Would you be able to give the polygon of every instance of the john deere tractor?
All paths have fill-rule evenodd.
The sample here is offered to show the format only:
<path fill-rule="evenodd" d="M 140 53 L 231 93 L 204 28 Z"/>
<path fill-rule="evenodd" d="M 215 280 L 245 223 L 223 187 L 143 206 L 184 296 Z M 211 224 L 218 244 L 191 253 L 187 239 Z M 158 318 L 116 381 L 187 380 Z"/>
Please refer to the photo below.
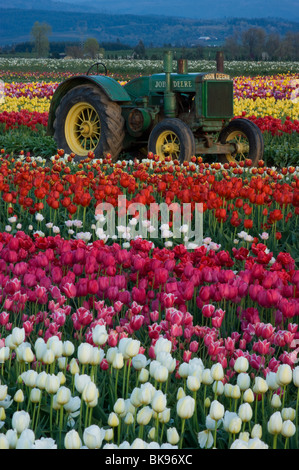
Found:
<path fill-rule="evenodd" d="M 86 75 L 71 77 L 59 85 L 52 98 L 48 124 L 48 135 L 54 135 L 58 148 L 62 148 L 68 153 L 74 153 L 79 157 L 86 157 L 91 150 L 98 159 L 109 153 L 115 161 L 122 151 L 145 148 L 162 159 L 170 157 L 181 162 L 188 161 L 194 155 L 209 155 L 221 162 L 239 161 L 251 159 L 254 166 L 262 158 L 264 145 L 262 135 L 258 127 L 247 119 L 233 119 L 233 81 L 229 75 L 220 72 L 210 73 L 205 72 L 189 73 L 187 61 L 179 59 L 177 72 L 173 73 L 173 56 L 171 51 L 164 55 L 164 73 L 135 78 L 122 87 L 115 79 L 108 76 L 106 66 L 103 74 L 90 74 L 90 69 Z"/>

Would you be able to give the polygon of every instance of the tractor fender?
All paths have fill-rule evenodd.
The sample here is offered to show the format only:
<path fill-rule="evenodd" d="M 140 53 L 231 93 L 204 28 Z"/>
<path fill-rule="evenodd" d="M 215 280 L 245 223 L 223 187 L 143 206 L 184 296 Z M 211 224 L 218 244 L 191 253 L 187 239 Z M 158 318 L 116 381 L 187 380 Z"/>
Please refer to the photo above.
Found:
<path fill-rule="evenodd" d="M 101 75 L 95 76 L 88 76 L 84 75 L 82 76 L 70 77 L 61 83 L 57 88 L 52 97 L 49 112 L 47 132 L 47 135 L 53 135 L 54 133 L 53 122 L 54 124 L 56 110 L 59 105 L 62 98 L 67 93 L 73 88 L 81 85 L 92 84 L 97 87 L 105 93 L 111 101 L 123 103 L 131 102 L 131 98 L 125 89 L 117 81 L 110 77 Z"/>

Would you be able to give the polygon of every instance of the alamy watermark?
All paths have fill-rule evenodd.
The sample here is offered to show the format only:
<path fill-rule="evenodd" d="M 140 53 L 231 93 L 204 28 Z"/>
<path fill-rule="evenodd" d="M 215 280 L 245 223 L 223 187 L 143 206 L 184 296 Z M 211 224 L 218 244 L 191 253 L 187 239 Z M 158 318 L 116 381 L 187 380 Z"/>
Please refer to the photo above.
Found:
<path fill-rule="evenodd" d="M 132 202 L 128 202 L 125 195 L 120 195 L 118 199 L 117 207 L 111 204 L 106 202 L 98 204 L 96 208 L 96 232 L 98 237 L 104 239 L 114 239 L 119 238 L 132 240 L 136 238 L 149 239 L 163 239 L 167 242 L 168 241 L 177 239 L 183 242 L 187 248 L 194 248 L 202 245 L 203 239 L 203 203 L 185 203 L 181 205 L 175 202 L 171 204 L 163 203 L 150 203 L 148 207 L 141 203 Z"/>

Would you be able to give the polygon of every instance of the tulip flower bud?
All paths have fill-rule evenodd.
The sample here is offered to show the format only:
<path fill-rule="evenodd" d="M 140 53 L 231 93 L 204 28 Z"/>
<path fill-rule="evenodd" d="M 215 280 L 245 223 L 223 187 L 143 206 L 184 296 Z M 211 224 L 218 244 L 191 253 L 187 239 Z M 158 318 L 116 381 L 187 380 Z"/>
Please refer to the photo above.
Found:
<path fill-rule="evenodd" d="M 252 409 L 249 403 L 244 403 L 240 405 L 238 412 L 239 417 L 240 417 L 243 422 L 248 422 L 251 420 L 253 413 Z"/>
<path fill-rule="evenodd" d="M 179 372 L 180 377 L 185 378 L 187 378 L 189 374 L 189 364 L 185 362 L 183 363 L 179 366 L 178 374 Z"/>
<path fill-rule="evenodd" d="M 98 398 L 99 393 L 97 388 L 94 382 L 90 381 L 85 386 L 82 393 L 82 398 L 85 402 L 89 404 Z"/>
<path fill-rule="evenodd" d="M 282 427 L 281 433 L 284 437 L 289 438 L 293 436 L 296 432 L 296 427 L 292 422 L 291 420 L 287 420 L 283 422 Z"/>
<path fill-rule="evenodd" d="M 112 427 L 117 427 L 119 424 L 119 419 L 117 415 L 115 414 L 117 413 L 112 412 L 109 414 L 108 421 L 108 425 Z"/>
<path fill-rule="evenodd" d="M 195 408 L 195 400 L 190 396 L 186 396 L 178 400 L 177 405 L 177 413 L 179 417 L 183 419 L 187 419 L 193 416 Z"/>
<path fill-rule="evenodd" d="M 65 448 L 68 449 L 80 449 L 82 445 L 82 443 L 79 435 L 77 431 L 73 430 L 71 430 L 65 435 L 64 444 Z"/>
<path fill-rule="evenodd" d="M 8 449 L 10 448 L 8 439 L 7 438 L 5 434 L 1 433 L 0 436 L 0 450 L 4 449 Z"/>
<path fill-rule="evenodd" d="M 220 381 L 214 381 L 212 388 L 214 394 L 218 395 L 222 395 L 224 391 L 224 386 L 222 382 Z M 232 390 L 231 391 L 232 393 Z"/>
<path fill-rule="evenodd" d="M 144 383 L 148 381 L 149 375 L 149 371 L 147 369 L 143 368 L 140 371 L 138 378 L 139 382 Z"/>
<path fill-rule="evenodd" d="M 69 370 L 72 375 L 74 375 L 80 372 L 80 369 L 78 364 L 75 358 L 72 358 L 69 365 Z"/>
<path fill-rule="evenodd" d="M 35 358 L 33 351 L 32 352 L 31 347 L 25 347 L 23 351 L 22 357 L 23 355 L 23 361 L 27 363 L 32 363 Z"/>
<path fill-rule="evenodd" d="M 8 360 L 10 354 L 10 350 L 9 347 L 5 346 L 0 348 L 0 364 L 2 364 L 7 360 Z"/>
<path fill-rule="evenodd" d="M 255 398 L 254 399 L 254 394 L 251 388 L 246 389 L 243 395 L 243 401 L 249 403 L 250 403 L 254 402 Z"/>
<path fill-rule="evenodd" d="M 177 391 L 176 399 L 179 400 L 184 397 L 186 396 L 186 394 L 183 388 L 181 387 L 179 387 Z"/>
<path fill-rule="evenodd" d="M 119 370 L 120 369 L 122 369 L 124 365 L 124 357 L 122 353 L 120 352 L 121 353 L 116 353 L 112 363 L 112 367 Z"/>
<path fill-rule="evenodd" d="M 132 413 L 130 412 L 128 412 L 125 417 L 124 421 L 126 425 L 128 425 L 133 424 L 134 420 L 134 417 Z"/>
<path fill-rule="evenodd" d="M 22 390 L 20 389 L 18 390 L 17 391 L 14 396 L 14 401 L 17 403 L 22 403 L 24 400 L 24 394 Z"/>
<path fill-rule="evenodd" d="M 211 368 L 211 375 L 213 379 L 213 380 L 220 381 L 224 378 L 224 373 L 222 365 L 219 363 L 215 363 L 217 364 L 213 364 Z"/>
<path fill-rule="evenodd" d="M 84 429 L 83 436 L 83 440 L 85 445 L 90 449 L 99 449 L 101 446 L 106 433 L 104 429 L 100 428 L 96 425 L 92 425 Z"/>
<path fill-rule="evenodd" d="M 29 427 L 30 421 L 30 417 L 29 413 L 26 412 L 22 410 L 23 411 L 18 411 L 13 414 L 12 419 L 12 428 L 20 435 L 23 431 Z"/>
<path fill-rule="evenodd" d="M 63 355 L 63 345 L 62 341 L 60 341 L 58 337 L 54 336 L 50 338 L 49 339 L 47 343 L 47 348 L 53 351 L 55 359 Z"/>
<path fill-rule="evenodd" d="M 238 417 L 233 417 L 230 421 L 228 431 L 233 434 L 236 434 L 240 432 L 242 424 L 242 420 L 237 416 Z"/>
<path fill-rule="evenodd" d="M 234 370 L 238 373 L 246 373 L 249 367 L 249 363 L 248 359 L 243 356 L 239 356 L 236 360 L 234 366 Z"/>
<path fill-rule="evenodd" d="M 238 374 L 237 379 L 237 384 L 239 387 L 241 391 L 243 391 L 247 390 L 250 386 L 250 378 L 249 374 L 241 372 L 241 373 Z"/>
<path fill-rule="evenodd" d="M 278 394 L 274 394 L 272 397 L 271 402 L 271 406 L 274 408 L 280 408 L 282 405 L 280 397 Z"/>
<path fill-rule="evenodd" d="M 69 403 L 68 401 L 64 406 L 64 408 L 67 413 L 73 413 L 77 412 L 80 408 L 81 402 L 80 396 L 70 397 Z"/>
<path fill-rule="evenodd" d="M 112 364 L 115 356 L 118 352 L 118 348 L 116 347 L 112 347 L 108 349 L 106 355 L 107 362 L 110 364 Z"/>
<path fill-rule="evenodd" d="M 35 438 L 34 432 L 30 429 L 25 429 L 21 434 L 17 442 L 16 449 L 32 449 Z"/>
<path fill-rule="evenodd" d="M 9 429 L 6 433 L 6 437 L 9 443 L 9 449 L 15 449 L 15 448 L 17 444 L 18 439 L 18 435 L 16 431 L 12 429 Z"/>
<path fill-rule="evenodd" d="M 125 352 L 126 356 L 127 356 L 130 358 L 132 358 L 138 354 L 140 347 L 140 341 L 136 340 L 130 340 L 130 342 L 126 345 Z"/>
<path fill-rule="evenodd" d="M 285 386 L 289 384 L 292 380 L 292 371 L 291 367 L 287 364 L 281 364 L 278 368 L 278 369 L 276 373 L 277 379 L 277 383 L 282 386 Z"/>
<path fill-rule="evenodd" d="M 102 349 L 94 348 L 93 348 L 90 360 L 90 365 L 99 365 L 102 361 L 104 357 L 104 352 Z"/>
<path fill-rule="evenodd" d="M 193 376 L 188 376 L 187 381 L 187 387 L 190 391 L 195 392 L 198 390 L 199 390 L 201 384 L 199 379 L 197 377 Z"/>
<path fill-rule="evenodd" d="M 269 390 L 271 390 L 273 391 L 278 389 L 279 388 L 279 384 L 277 382 L 277 375 L 275 372 L 271 372 L 271 371 L 267 373 L 266 380 L 267 384 L 269 388 Z"/>
<path fill-rule="evenodd" d="M 53 351 L 51 349 L 46 349 L 42 358 L 42 362 L 45 364 L 49 365 L 54 363 L 55 359 L 55 355 Z"/>
<path fill-rule="evenodd" d="M 39 403 L 41 399 L 41 390 L 37 388 L 33 388 L 30 393 L 30 401 L 33 403 Z"/>
<path fill-rule="evenodd" d="M 296 413 L 295 409 L 291 408 L 284 408 L 281 410 L 281 414 L 284 421 L 286 420 L 290 420 L 292 421 L 294 420 L 296 416 Z"/>
<path fill-rule="evenodd" d="M 123 398 L 119 398 L 115 403 L 113 408 L 115 413 L 119 414 L 120 415 L 125 412 L 125 402 Z"/>
<path fill-rule="evenodd" d="M 156 431 L 155 427 L 153 427 L 149 430 L 148 435 L 148 439 L 153 440 L 155 439 Z"/>
<path fill-rule="evenodd" d="M 160 423 L 165 424 L 169 422 L 170 420 L 170 408 L 165 408 L 162 412 L 158 414 L 158 418 Z"/>
<path fill-rule="evenodd" d="M 240 432 L 239 437 L 237 437 L 245 442 L 249 442 L 250 436 L 249 432 Z"/>
<path fill-rule="evenodd" d="M 145 406 L 138 411 L 136 420 L 139 425 L 147 425 L 150 421 L 152 419 L 153 411 L 149 406 Z"/>
<path fill-rule="evenodd" d="M 156 412 L 159 413 L 163 412 L 166 407 L 166 395 L 160 390 L 159 390 L 155 392 L 151 402 L 152 409 Z"/>
<path fill-rule="evenodd" d="M 296 387 L 299 387 L 299 366 L 296 366 L 293 370 L 293 382 Z"/>
<path fill-rule="evenodd" d="M 257 394 L 262 394 L 266 393 L 268 389 L 268 385 L 266 381 L 262 378 L 260 377 L 255 377 L 255 382 L 253 388 L 253 392 L 255 392 Z"/>
<path fill-rule="evenodd" d="M 100 346 L 106 343 L 108 336 L 106 329 L 107 328 L 103 325 L 99 325 L 99 323 L 92 331 L 92 337 L 94 344 Z"/>
<path fill-rule="evenodd" d="M 159 338 L 155 344 L 154 351 L 156 356 L 157 356 L 159 352 L 164 351 L 170 353 L 171 353 L 172 347 L 172 342 L 166 339 L 161 337 L 162 338 Z"/>
<path fill-rule="evenodd" d="M 174 427 L 167 429 L 167 439 L 168 443 L 173 444 L 171 445 L 176 445 L 179 441 L 180 437 L 178 433 L 176 428 Z"/>
<path fill-rule="evenodd" d="M 282 420 L 281 413 L 278 411 L 271 415 L 269 420 L 267 424 L 267 428 L 269 433 L 273 435 L 280 434 L 282 430 L 283 421 Z"/>
<path fill-rule="evenodd" d="M 58 390 L 56 396 L 57 394 L 57 403 L 60 405 L 65 405 L 70 400 L 71 396 L 71 390 L 64 386 L 61 386 Z"/>
<path fill-rule="evenodd" d="M 200 448 L 204 449 L 207 448 L 211 448 L 214 442 L 214 439 L 212 434 L 209 430 L 205 430 L 203 431 L 198 433 L 198 441 Z"/>
<path fill-rule="evenodd" d="M 140 389 L 136 387 L 135 387 L 132 392 L 130 398 L 130 400 L 133 405 L 133 406 L 137 408 L 141 404 L 140 395 Z"/>
<path fill-rule="evenodd" d="M 74 353 L 75 347 L 71 341 L 67 340 L 63 342 L 63 350 L 62 355 L 68 357 L 72 355 Z"/>
<path fill-rule="evenodd" d="M 114 435 L 114 431 L 113 428 L 110 428 L 105 430 L 105 434 L 104 439 L 108 442 L 112 440 Z"/>
<path fill-rule="evenodd" d="M 46 391 L 51 394 L 55 394 L 59 388 L 60 386 L 60 382 L 58 377 L 54 374 L 49 374 L 47 377 L 46 381 L 45 386 Z"/>
<path fill-rule="evenodd" d="M 224 414 L 224 407 L 221 403 L 216 400 L 215 400 L 211 403 L 210 410 L 210 416 L 213 420 L 217 421 L 223 418 Z"/>
<path fill-rule="evenodd" d="M 146 367 L 147 363 L 147 359 L 145 355 L 143 354 L 137 354 L 137 355 L 133 357 L 132 362 L 132 366 L 133 366 L 135 370 L 139 370 L 139 371 Z"/>
<path fill-rule="evenodd" d="M 39 389 L 44 390 L 46 385 L 46 382 L 48 374 L 44 371 L 42 371 L 42 372 L 38 374 L 36 378 L 36 382 L 35 384 Z"/>
<path fill-rule="evenodd" d="M 12 331 L 12 335 L 11 340 L 14 345 L 17 346 L 24 342 L 25 338 L 25 330 L 26 329 L 22 328 L 15 327 Z"/>
<path fill-rule="evenodd" d="M 92 350 L 93 348 L 91 344 L 87 343 L 81 343 L 78 348 L 77 352 L 77 356 L 80 363 L 84 365 L 89 364 L 92 354 Z"/>
<path fill-rule="evenodd" d="M 205 408 L 209 408 L 211 404 L 211 401 L 209 397 L 207 397 L 204 402 L 204 406 Z"/>
<path fill-rule="evenodd" d="M 168 378 L 168 370 L 165 366 L 161 365 L 159 367 L 155 368 L 154 375 L 153 375 L 155 380 L 160 383 L 166 382 Z"/>
<path fill-rule="evenodd" d="M 202 373 L 202 383 L 205 385 L 210 385 L 212 384 L 214 380 L 212 376 L 211 375 L 211 370 L 209 369 L 204 369 Z"/>
<path fill-rule="evenodd" d="M 7 395 L 8 386 L 6 385 L 0 385 L 0 401 L 6 400 L 5 399 Z"/>
<path fill-rule="evenodd" d="M 59 369 L 62 370 L 66 369 L 67 365 L 67 358 L 65 357 L 60 357 L 56 359 L 58 360 L 57 361 Z"/>
<path fill-rule="evenodd" d="M 238 385 L 234 385 L 232 389 L 231 396 L 231 398 L 235 399 L 239 399 L 241 395 L 241 393 L 240 389 Z"/>
<path fill-rule="evenodd" d="M 58 403 L 57 399 L 57 395 L 56 393 L 53 397 L 53 401 L 52 404 L 53 408 L 55 411 L 59 411 L 62 407 L 62 405 Z"/>
<path fill-rule="evenodd" d="M 231 383 L 225 383 L 224 388 L 224 394 L 227 398 L 231 398 L 233 386 Z"/>
<path fill-rule="evenodd" d="M 66 378 L 63 372 L 61 371 L 59 371 L 57 375 L 57 376 L 59 379 L 60 385 L 64 385 L 66 381 Z"/>
<path fill-rule="evenodd" d="M 262 435 L 262 426 L 259 424 L 255 424 L 252 429 L 251 432 L 251 436 L 252 438 L 256 438 L 261 439 Z"/>

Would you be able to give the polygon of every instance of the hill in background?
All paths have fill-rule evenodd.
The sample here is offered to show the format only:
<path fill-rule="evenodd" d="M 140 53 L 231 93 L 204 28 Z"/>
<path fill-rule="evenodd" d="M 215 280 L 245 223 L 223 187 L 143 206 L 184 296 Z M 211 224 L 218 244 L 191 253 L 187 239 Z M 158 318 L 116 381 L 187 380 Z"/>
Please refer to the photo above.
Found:
<path fill-rule="evenodd" d="M 100 42 L 114 42 L 118 40 L 134 47 L 141 38 L 145 45 L 160 46 L 166 44 L 190 46 L 204 41 L 208 44 L 221 44 L 229 36 L 240 33 L 245 30 L 252 27 L 262 27 L 268 34 L 274 32 L 283 35 L 288 31 L 299 31 L 299 23 L 282 19 L 272 18 L 226 18 L 221 20 L 213 19 L 196 19 L 147 15 L 147 16 L 111 14 L 107 13 L 90 13 L 77 11 L 57 11 L 59 2 L 41 0 L 37 2 L 33 0 L 25 3 L 27 7 L 40 3 L 40 8 L 53 8 L 53 10 L 39 9 L 41 10 L 14 8 L 0 9 L 0 45 L 14 44 L 31 40 L 30 32 L 35 21 L 45 22 L 51 25 L 52 31 L 49 41 L 83 41 L 88 37 L 94 37 Z M 24 3 L 19 0 L 14 0 L 11 6 Z M 65 9 L 70 6 L 66 4 Z M 77 8 L 81 8 L 80 4 Z"/>

